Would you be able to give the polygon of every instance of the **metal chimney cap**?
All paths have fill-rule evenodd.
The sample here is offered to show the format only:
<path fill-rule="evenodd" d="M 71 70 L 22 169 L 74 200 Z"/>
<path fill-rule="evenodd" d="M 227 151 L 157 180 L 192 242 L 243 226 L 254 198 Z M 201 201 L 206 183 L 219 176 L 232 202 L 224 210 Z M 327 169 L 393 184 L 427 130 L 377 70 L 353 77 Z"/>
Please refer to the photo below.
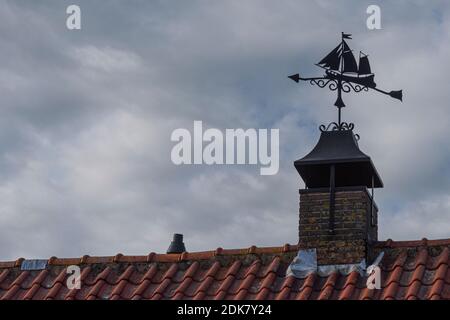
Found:
<path fill-rule="evenodd" d="M 383 187 L 383 183 L 370 157 L 365 154 L 360 150 L 354 134 L 352 130 L 342 130 L 338 131 L 323 131 L 317 144 L 311 152 L 301 159 L 295 161 L 294 165 L 308 188 L 312 188 L 329 187 L 330 175 L 330 165 L 336 165 L 336 187 L 353 186 L 366 186 L 370 188 L 372 185 L 372 177 L 374 180 L 374 187 L 379 188 Z"/>
<path fill-rule="evenodd" d="M 183 234 L 180 234 L 176 233 L 173 235 L 173 239 L 167 251 L 168 254 L 173 253 L 181 253 L 186 252 L 186 249 L 183 240 Z"/>

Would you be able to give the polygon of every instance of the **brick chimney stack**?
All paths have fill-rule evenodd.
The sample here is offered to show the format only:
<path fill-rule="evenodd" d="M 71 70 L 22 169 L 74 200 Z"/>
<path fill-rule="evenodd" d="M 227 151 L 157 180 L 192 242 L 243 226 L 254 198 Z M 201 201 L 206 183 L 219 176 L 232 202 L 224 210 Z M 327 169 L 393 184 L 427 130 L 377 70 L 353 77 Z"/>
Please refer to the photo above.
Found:
<path fill-rule="evenodd" d="M 364 259 L 371 260 L 372 256 L 371 248 L 374 241 L 377 241 L 377 233 L 378 209 L 368 188 L 372 189 L 384 186 L 370 158 L 360 151 L 356 138 L 351 130 L 329 131 L 322 132 L 320 139 L 315 147 L 308 155 L 294 162 L 296 168 L 306 184 L 306 189 L 299 189 L 300 197 L 299 224 L 299 244 L 301 248 L 308 249 L 316 248 L 318 265 L 351 264 L 359 263 Z"/>
<path fill-rule="evenodd" d="M 341 264 L 349 264 L 358 263 L 370 256 L 370 243 L 377 240 L 377 207 L 373 203 L 373 210 L 371 198 L 366 187 L 342 187 L 335 190 L 334 228 L 331 232 L 329 222 L 330 192 L 326 189 L 300 189 L 299 242 L 302 248 L 316 248 L 318 265 Z"/>

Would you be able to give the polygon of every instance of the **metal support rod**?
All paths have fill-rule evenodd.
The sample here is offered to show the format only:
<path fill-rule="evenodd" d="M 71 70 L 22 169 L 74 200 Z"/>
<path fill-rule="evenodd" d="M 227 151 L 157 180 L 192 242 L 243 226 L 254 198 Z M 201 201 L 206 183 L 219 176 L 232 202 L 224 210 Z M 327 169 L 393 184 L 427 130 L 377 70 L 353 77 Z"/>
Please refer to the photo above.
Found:
<path fill-rule="evenodd" d="M 341 108 L 338 108 L 338 121 L 339 129 L 340 131 L 342 127 L 341 124 Z"/>
<path fill-rule="evenodd" d="M 338 130 L 342 130 L 341 112 L 341 108 L 345 107 L 345 104 L 342 99 L 342 80 L 340 77 L 337 81 L 337 97 L 336 101 L 334 105 L 338 108 Z"/>
<path fill-rule="evenodd" d="M 337 101 L 342 101 L 342 96 L 341 98 L 342 92 L 342 83 L 340 79 L 338 82 L 338 96 Z M 338 109 L 338 120 L 339 130 L 341 130 L 341 107 L 339 104 Z"/>
<path fill-rule="evenodd" d="M 341 130 L 341 107 L 338 107 L 338 120 L 339 130 Z"/>
<path fill-rule="evenodd" d="M 335 216 L 334 218 L 335 208 L 335 165 L 331 165 L 330 168 L 330 189 L 329 210 L 329 233 L 332 234 L 334 233 L 334 224 Z"/>

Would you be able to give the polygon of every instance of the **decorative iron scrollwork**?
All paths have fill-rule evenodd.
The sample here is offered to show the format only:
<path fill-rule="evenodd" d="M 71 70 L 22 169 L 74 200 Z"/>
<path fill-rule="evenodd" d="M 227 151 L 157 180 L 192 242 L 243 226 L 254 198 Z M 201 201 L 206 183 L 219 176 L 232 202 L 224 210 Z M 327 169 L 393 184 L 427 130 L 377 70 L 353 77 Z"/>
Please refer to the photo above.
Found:
<path fill-rule="evenodd" d="M 342 91 L 346 93 L 348 93 L 352 90 L 357 93 L 363 91 L 368 91 L 369 89 L 368 87 L 360 85 L 361 84 L 352 84 L 351 82 L 343 81 L 342 84 Z"/>
<path fill-rule="evenodd" d="M 334 79 L 329 79 L 323 78 L 325 79 L 311 79 L 310 82 L 311 85 L 316 85 L 320 87 L 321 88 L 323 88 L 327 86 L 332 91 L 334 91 L 338 89 L 338 84 L 336 80 Z"/>
<path fill-rule="evenodd" d="M 319 129 L 320 129 L 321 132 L 332 131 L 349 131 L 354 129 L 354 124 L 352 123 L 342 122 L 339 124 L 335 122 L 331 122 L 330 124 L 326 125 L 320 125 Z"/>
<path fill-rule="evenodd" d="M 322 79 L 310 79 L 309 81 L 311 85 L 316 85 L 321 88 L 324 88 L 328 86 L 328 88 L 332 91 L 336 91 L 338 88 L 338 81 L 335 79 L 324 78 Z M 341 90 L 346 93 L 353 91 L 357 93 L 363 91 L 367 91 L 370 89 L 367 87 L 359 84 L 355 84 L 350 82 L 345 81 L 341 81 Z"/>
<path fill-rule="evenodd" d="M 350 131 L 354 129 L 354 123 L 341 122 L 340 124 L 339 124 L 335 122 L 332 122 L 327 125 L 321 125 L 320 124 L 319 129 L 321 132 L 334 131 Z M 354 134 L 355 137 L 358 142 L 360 138 L 361 137 L 357 134 Z"/>

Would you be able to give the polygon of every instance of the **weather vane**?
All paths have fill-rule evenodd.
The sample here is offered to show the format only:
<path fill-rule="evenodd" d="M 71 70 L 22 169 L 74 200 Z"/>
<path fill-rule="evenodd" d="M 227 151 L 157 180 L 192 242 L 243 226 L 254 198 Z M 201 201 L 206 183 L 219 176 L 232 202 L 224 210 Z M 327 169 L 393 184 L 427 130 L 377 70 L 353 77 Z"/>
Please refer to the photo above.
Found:
<path fill-rule="evenodd" d="M 360 51 L 359 58 L 359 65 L 357 65 L 355 58 L 345 39 L 351 39 L 351 34 L 342 33 L 342 38 L 341 43 L 316 65 L 325 69 L 325 75 L 321 77 L 302 78 L 298 73 L 288 77 L 298 83 L 299 80 L 308 81 L 313 85 L 317 85 L 321 88 L 327 87 L 333 91 L 337 91 L 337 98 L 334 104 L 338 109 L 338 122 L 332 122 L 327 126 L 321 125 L 319 130 L 323 131 L 334 130 L 353 130 L 354 124 L 341 121 L 341 110 L 345 105 L 342 99 L 342 92 L 348 93 L 353 90 L 355 92 L 367 91 L 371 89 L 390 96 L 401 101 L 402 101 L 402 90 L 387 92 L 376 87 L 374 80 L 374 73 L 372 73 L 367 55 Z"/>

